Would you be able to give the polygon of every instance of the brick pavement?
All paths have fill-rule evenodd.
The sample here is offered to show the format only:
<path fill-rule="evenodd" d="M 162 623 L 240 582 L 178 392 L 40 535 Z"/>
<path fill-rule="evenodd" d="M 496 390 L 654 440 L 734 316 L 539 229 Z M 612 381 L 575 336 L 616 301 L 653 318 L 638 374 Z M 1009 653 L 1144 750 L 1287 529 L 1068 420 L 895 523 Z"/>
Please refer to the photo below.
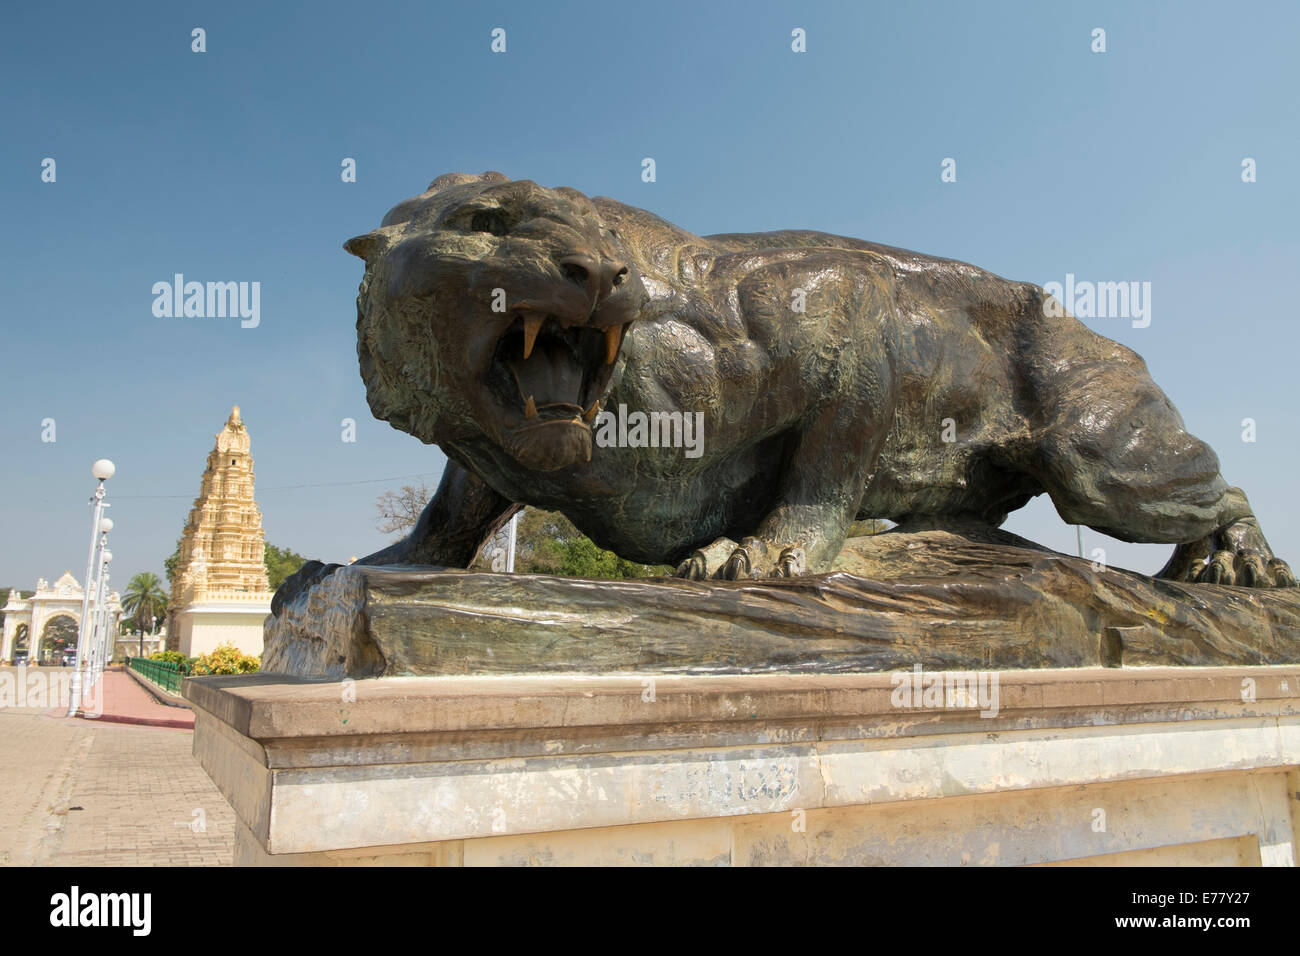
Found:
<path fill-rule="evenodd" d="M 0 865 L 122 866 L 127 865 L 230 865 L 233 859 L 234 817 L 230 807 L 191 755 L 192 731 L 51 716 L 46 708 L 4 707 L 0 713 Z"/>
<path fill-rule="evenodd" d="M 93 739 L 93 724 L 80 720 L 56 720 L 43 716 L 42 709 L 7 709 L 0 713 L 0 865 L 29 865 L 37 859 L 42 843 L 62 821 L 57 812 L 68 805 L 65 792 L 70 784 L 77 760 Z"/>

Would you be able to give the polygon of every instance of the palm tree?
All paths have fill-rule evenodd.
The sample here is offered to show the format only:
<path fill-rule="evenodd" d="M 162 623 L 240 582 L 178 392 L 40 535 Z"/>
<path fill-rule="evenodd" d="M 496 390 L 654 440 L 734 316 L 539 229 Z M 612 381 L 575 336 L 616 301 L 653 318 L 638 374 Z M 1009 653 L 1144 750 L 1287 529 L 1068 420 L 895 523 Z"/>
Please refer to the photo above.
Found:
<path fill-rule="evenodd" d="M 157 575 L 151 572 L 139 572 L 131 578 L 123 595 L 122 604 L 124 610 L 133 620 L 140 633 L 140 656 L 144 657 L 144 631 L 153 632 L 156 622 L 162 619 L 166 612 L 167 596 Z"/>

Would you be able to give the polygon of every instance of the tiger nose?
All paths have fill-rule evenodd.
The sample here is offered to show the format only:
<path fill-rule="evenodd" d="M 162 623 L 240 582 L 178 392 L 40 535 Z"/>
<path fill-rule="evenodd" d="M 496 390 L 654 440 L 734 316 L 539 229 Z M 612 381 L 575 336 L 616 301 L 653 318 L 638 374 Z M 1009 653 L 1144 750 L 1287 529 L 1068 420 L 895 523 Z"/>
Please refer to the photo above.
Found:
<path fill-rule="evenodd" d="M 592 257 L 583 255 L 572 255 L 561 259 L 560 264 L 566 278 L 584 288 L 597 300 L 603 299 L 611 293 L 614 288 L 622 284 L 629 272 L 627 265 L 622 262 L 602 258 L 598 260 Z"/>

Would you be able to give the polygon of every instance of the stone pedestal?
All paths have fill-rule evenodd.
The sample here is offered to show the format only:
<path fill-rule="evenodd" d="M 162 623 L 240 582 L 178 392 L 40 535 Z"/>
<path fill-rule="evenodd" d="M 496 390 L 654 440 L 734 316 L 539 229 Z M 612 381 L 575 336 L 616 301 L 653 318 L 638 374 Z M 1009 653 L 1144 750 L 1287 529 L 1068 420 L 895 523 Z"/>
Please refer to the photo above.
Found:
<path fill-rule="evenodd" d="M 1192 665 L 1201 667 L 1300 664 L 1300 588 L 1268 589 L 1179 584 L 1058 554 L 1004 532 L 985 529 L 977 532 L 897 531 L 847 541 L 831 573 L 792 578 L 731 581 L 664 579 L 600 581 L 532 574 L 479 573 L 414 566 L 335 566 L 285 599 L 278 596 L 266 621 L 264 669 L 315 678 L 565 673 L 866 673 L 909 668 L 918 663 L 932 670 Z"/>
<path fill-rule="evenodd" d="M 248 865 L 440 865 L 557 864 L 632 865 L 927 864 L 968 865 L 1208 863 L 1295 865 L 1300 817 L 1300 666 L 870 674 L 389 677 L 324 683 L 272 674 L 188 680 L 184 690 L 195 709 L 195 755 L 231 803 L 240 821 L 235 862 Z"/>

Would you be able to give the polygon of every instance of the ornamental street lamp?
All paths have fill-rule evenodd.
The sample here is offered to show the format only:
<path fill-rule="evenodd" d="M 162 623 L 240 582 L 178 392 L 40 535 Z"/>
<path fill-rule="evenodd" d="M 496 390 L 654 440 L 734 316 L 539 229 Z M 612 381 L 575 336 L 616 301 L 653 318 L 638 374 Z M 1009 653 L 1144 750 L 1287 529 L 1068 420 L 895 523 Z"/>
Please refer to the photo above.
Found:
<path fill-rule="evenodd" d="M 105 612 L 109 593 L 108 586 L 109 576 L 108 567 L 112 559 L 111 551 L 103 550 L 102 565 L 103 571 L 99 579 L 99 589 L 96 600 L 97 617 L 101 628 L 106 626 L 107 618 Z M 114 528 L 112 519 L 106 517 L 101 520 L 101 530 L 105 535 Z M 97 658 L 96 681 L 103 668 L 104 656 Z"/>
<path fill-rule="evenodd" d="M 101 520 L 100 527 L 102 535 L 100 569 L 96 577 L 97 585 L 92 625 L 92 638 L 90 642 L 90 656 L 89 663 L 91 668 L 89 685 L 86 689 L 86 694 L 93 688 L 103 670 L 102 643 L 103 629 L 105 625 L 105 609 L 108 595 L 109 565 L 112 559 L 111 551 L 107 550 L 106 536 L 113 528 L 113 520 L 106 517 Z"/>
<path fill-rule="evenodd" d="M 509 574 L 514 571 L 517 539 L 517 531 L 521 512 L 517 511 L 511 518 L 507 526 L 507 543 L 506 570 Z"/>
<path fill-rule="evenodd" d="M 494 534 L 484 552 L 484 557 L 490 557 L 490 564 L 492 572 L 513 572 L 514 568 L 517 537 L 517 530 L 520 513 L 516 512 L 506 524 Z"/>
<path fill-rule="evenodd" d="M 109 605 L 110 591 L 109 583 L 110 579 L 109 568 L 112 558 L 111 552 L 107 552 L 105 556 L 105 569 L 102 581 L 100 601 L 101 601 L 101 633 L 100 652 L 98 660 L 98 673 L 102 674 L 111 655 L 114 635 L 112 631 L 112 623 Z"/>
<path fill-rule="evenodd" d="M 112 554 L 105 547 L 101 547 L 99 572 L 97 576 L 96 604 L 93 614 L 93 627 L 90 645 L 87 676 L 88 680 L 85 690 L 87 694 L 94 688 L 102 673 L 105 657 L 105 641 L 108 629 L 107 612 L 108 583 L 109 579 L 108 567 L 112 559 Z M 109 523 L 111 531 L 111 521 L 105 518 L 103 523 Z M 106 543 L 106 533 L 101 541 Z"/>
<path fill-rule="evenodd" d="M 106 578 L 106 564 L 112 559 L 107 547 L 107 533 L 113 524 L 110 519 L 105 518 L 100 521 L 100 535 L 96 552 L 93 576 L 88 582 L 87 591 L 93 596 L 93 605 L 88 616 L 83 639 L 80 632 L 75 664 L 74 683 L 79 679 L 81 683 L 80 692 L 83 698 L 91 692 L 98 678 L 97 664 L 101 630 L 104 599 L 104 585 Z"/>
<path fill-rule="evenodd" d="M 110 506 L 104 499 L 106 495 L 105 482 L 115 474 L 115 465 L 109 459 L 100 459 L 93 463 L 92 474 L 99 482 L 89 502 L 93 508 L 92 532 L 83 595 L 82 610 L 79 625 L 76 655 L 71 683 L 69 706 L 67 716 L 74 717 L 81 702 L 83 677 L 87 665 L 85 659 L 93 629 L 90 611 L 92 589 L 97 586 L 97 574 L 98 560 L 107 543 L 107 533 L 112 527 L 111 519 L 105 518 L 104 509 Z"/>

